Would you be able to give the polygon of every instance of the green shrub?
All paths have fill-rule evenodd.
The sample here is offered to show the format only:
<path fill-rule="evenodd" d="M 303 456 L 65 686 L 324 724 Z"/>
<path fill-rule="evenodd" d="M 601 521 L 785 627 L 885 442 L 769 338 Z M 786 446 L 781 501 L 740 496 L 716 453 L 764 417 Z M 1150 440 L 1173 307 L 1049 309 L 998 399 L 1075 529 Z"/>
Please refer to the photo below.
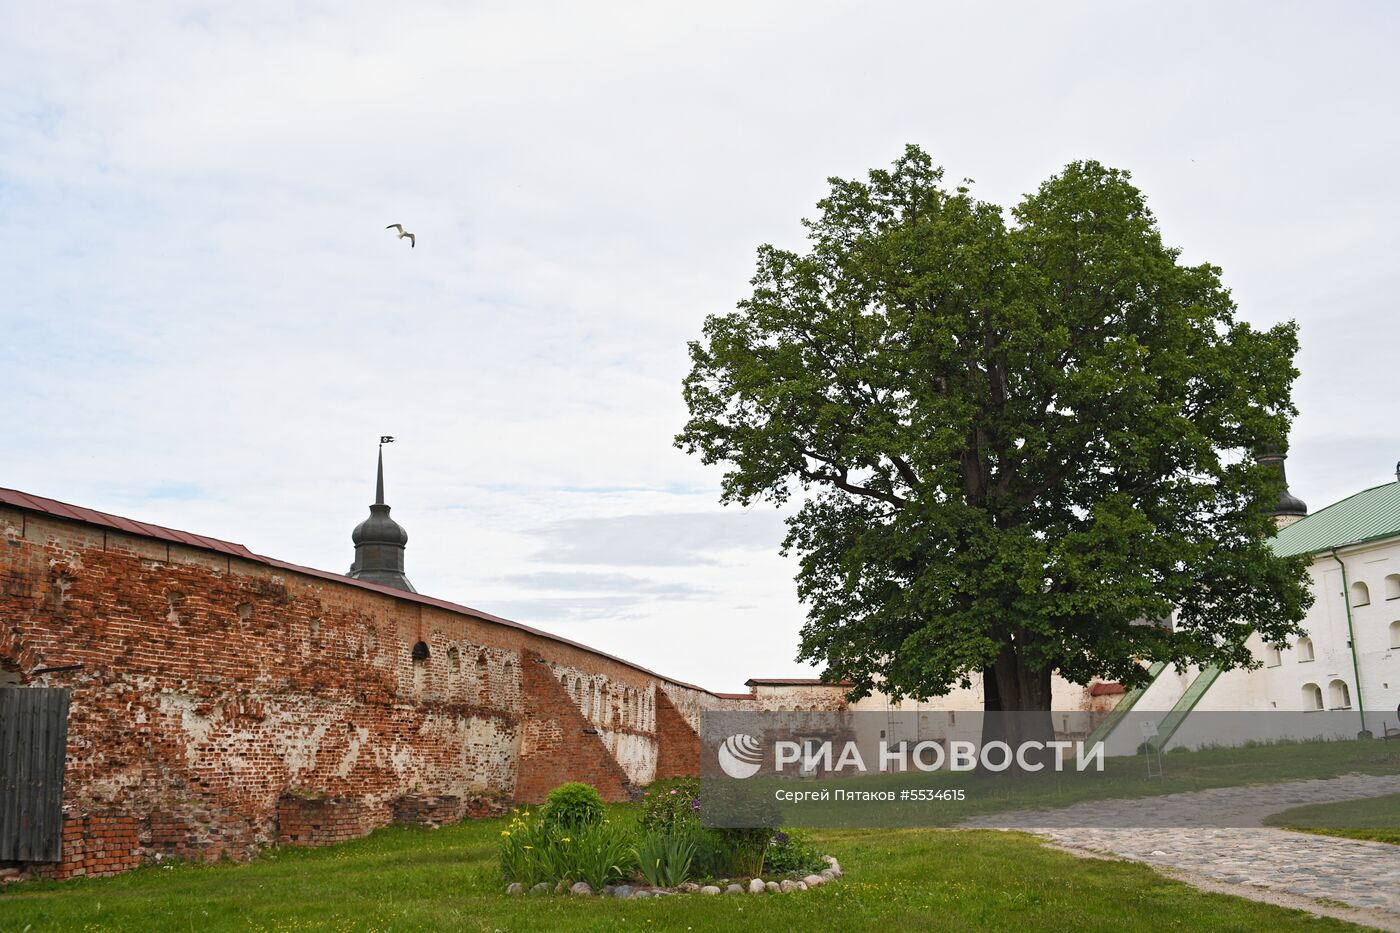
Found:
<path fill-rule="evenodd" d="M 685 825 L 666 832 L 644 831 L 636 851 L 640 871 L 649 884 L 660 887 L 672 887 L 691 879 L 696 847 L 695 831 Z"/>
<path fill-rule="evenodd" d="M 664 833 L 678 827 L 698 827 L 700 823 L 698 806 L 699 780 L 695 778 L 681 778 L 652 784 L 641 802 L 640 824 L 644 830 Z"/>
<path fill-rule="evenodd" d="M 570 782 L 559 786 L 550 792 L 541 811 L 544 820 L 554 826 L 576 830 L 601 823 L 605 814 L 605 806 L 597 790 L 590 785 L 580 782 Z"/>
<path fill-rule="evenodd" d="M 695 877 L 713 878 L 730 876 L 736 871 L 730 849 L 716 830 L 695 827 L 692 831 L 695 847 L 695 852 L 692 869 Z"/>
<path fill-rule="evenodd" d="M 519 882 L 527 888 L 543 881 L 553 882 L 557 879 L 550 852 L 551 842 L 548 824 L 538 818 L 532 819 L 530 811 L 524 808 L 517 808 L 511 811 L 511 819 L 506 829 L 501 832 L 498 854 L 504 879 L 508 882 Z"/>
<path fill-rule="evenodd" d="M 820 871 L 826 867 L 821 853 L 809 842 L 806 833 L 798 830 L 788 830 L 775 832 L 769 842 L 765 861 L 769 873 L 790 874 L 807 874 Z"/>
<path fill-rule="evenodd" d="M 636 866 L 632 835 L 628 827 L 614 824 L 607 820 L 578 828 L 557 824 L 540 815 L 532 816 L 528 809 L 517 807 L 501 837 L 498 851 L 503 877 L 508 882 L 519 882 L 527 888 L 544 881 L 552 886 L 562 881 L 569 884 L 584 880 L 597 890 L 606 885 L 630 876 Z"/>
<path fill-rule="evenodd" d="M 773 829 L 766 827 L 740 827 L 738 828 L 722 828 L 717 831 L 728 849 L 732 866 L 735 872 L 742 875 L 757 876 L 762 874 L 770 839 L 774 833 Z"/>
<path fill-rule="evenodd" d="M 558 847 L 564 869 L 561 880 L 585 881 L 596 891 L 601 891 L 604 886 L 630 877 L 636 866 L 632 835 L 626 827 L 613 825 L 610 821 L 605 820 L 600 823 L 580 829 L 574 837 L 561 836 Z"/>

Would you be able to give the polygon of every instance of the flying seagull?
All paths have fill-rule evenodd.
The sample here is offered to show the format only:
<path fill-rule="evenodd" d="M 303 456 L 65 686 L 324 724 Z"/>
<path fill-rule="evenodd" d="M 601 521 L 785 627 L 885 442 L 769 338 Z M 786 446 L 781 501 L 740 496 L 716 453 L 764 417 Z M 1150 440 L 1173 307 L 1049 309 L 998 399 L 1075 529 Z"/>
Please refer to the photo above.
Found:
<path fill-rule="evenodd" d="M 416 248 L 416 238 L 414 234 L 406 231 L 401 223 L 389 224 L 385 229 L 396 229 L 399 231 L 398 236 L 399 239 L 406 238 L 410 239 L 411 248 Z"/>

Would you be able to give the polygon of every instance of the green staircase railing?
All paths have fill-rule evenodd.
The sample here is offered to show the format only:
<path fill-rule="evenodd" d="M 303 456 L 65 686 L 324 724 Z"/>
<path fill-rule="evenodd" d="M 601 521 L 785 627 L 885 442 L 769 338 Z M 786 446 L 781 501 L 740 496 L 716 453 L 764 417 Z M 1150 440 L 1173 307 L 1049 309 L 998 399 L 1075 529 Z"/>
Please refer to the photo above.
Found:
<path fill-rule="evenodd" d="M 1222 672 L 1221 668 L 1211 665 L 1201 670 L 1172 708 L 1158 725 L 1157 735 L 1153 739 L 1153 743 L 1157 749 L 1164 749 L 1167 743 L 1207 691 L 1219 677 Z"/>
<path fill-rule="evenodd" d="M 1086 742 L 1086 747 L 1091 747 L 1097 742 L 1105 741 L 1166 668 L 1166 662 L 1156 662 L 1148 668 L 1149 679 L 1142 685 L 1127 691 L 1120 699 L 1108 715 L 1091 733 Z"/>

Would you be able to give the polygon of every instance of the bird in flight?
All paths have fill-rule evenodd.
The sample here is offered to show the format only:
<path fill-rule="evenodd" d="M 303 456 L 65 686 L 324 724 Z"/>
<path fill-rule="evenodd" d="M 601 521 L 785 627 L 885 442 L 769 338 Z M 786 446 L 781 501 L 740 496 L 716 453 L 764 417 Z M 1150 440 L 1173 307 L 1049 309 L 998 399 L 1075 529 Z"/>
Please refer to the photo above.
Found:
<path fill-rule="evenodd" d="M 410 244 L 411 248 L 416 248 L 416 238 L 414 234 L 405 230 L 401 223 L 389 224 L 385 229 L 398 229 L 398 239 L 406 238 L 410 239 Z"/>

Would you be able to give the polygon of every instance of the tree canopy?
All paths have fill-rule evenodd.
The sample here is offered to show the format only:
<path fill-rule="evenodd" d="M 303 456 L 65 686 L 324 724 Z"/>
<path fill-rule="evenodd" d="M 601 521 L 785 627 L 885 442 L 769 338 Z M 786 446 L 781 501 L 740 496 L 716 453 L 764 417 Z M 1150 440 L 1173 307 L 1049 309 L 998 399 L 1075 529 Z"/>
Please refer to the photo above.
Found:
<path fill-rule="evenodd" d="M 951 187 L 926 153 L 911 145 L 889 170 L 872 170 L 866 180 L 831 179 L 803 252 L 760 246 L 751 294 L 733 312 L 708 316 L 683 388 L 690 416 L 676 444 L 725 467 L 722 499 L 736 503 L 800 501 L 783 547 L 799 555 L 798 593 L 808 608 L 799 657 L 824 663 L 829 677 L 854 681 L 856 697 L 873 690 L 925 700 L 990 671 L 1005 709 L 1048 709 L 1051 671 L 1084 684 L 1094 677 L 1140 683 L 1145 660 L 1241 667 L 1253 663 L 1243 639 L 1253 630 L 1276 642 L 1295 632 L 1310 600 L 1299 560 L 1274 556 L 1266 506 L 1278 496 L 1277 478 L 1251 454 L 1284 446 L 1292 417 L 1297 331 L 1292 321 L 1260 331 L 1240 319 L 1217 266 L 1182 264 L 1127 172 L 1089 161 L 1071 163 L 1009 211 L 973 197 L 969 181 Z"/>

